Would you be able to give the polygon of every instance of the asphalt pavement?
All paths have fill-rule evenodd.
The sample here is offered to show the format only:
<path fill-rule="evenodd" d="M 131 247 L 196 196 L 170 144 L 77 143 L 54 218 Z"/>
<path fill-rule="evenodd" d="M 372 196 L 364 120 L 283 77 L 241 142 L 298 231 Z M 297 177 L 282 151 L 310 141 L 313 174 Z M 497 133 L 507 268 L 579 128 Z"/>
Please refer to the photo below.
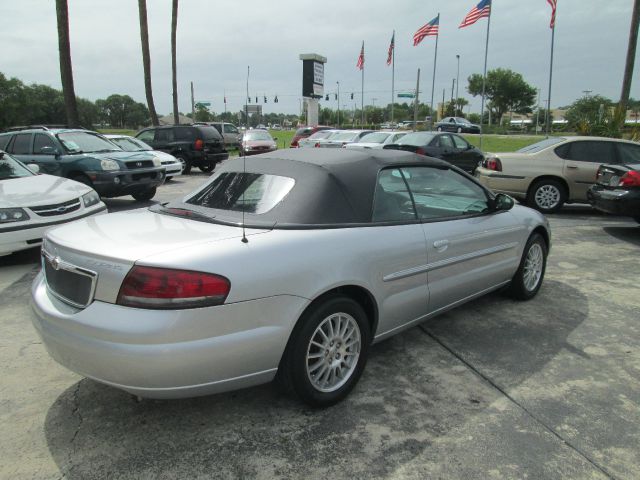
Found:
<path fill-rule="evenodd" d="M 553 244 L 544 283 L 538 297 L 524 304 L 495 293 L 463 306 L 373 347 L 367 367 L 357 387 L 344 402 L 325 410 L 312 410 L 270 385 L 201 398 L 167 401 L 137 400 L 130 395 L 79 376 L 56 364 L 47 354 L 30 322 L 29 287 L 38 270 L 38 248 L 0 258 L 0 364 L 3 370 L 0 379 L 0 479 L 240 478 L 345 479 L 611 479 L 640 479 L 640 314 L 640 227 L 630 219 L 601 215 L 584 206 L 569 206 L 551 217 Z M 110 211 L 138 208 L 185 195 L 209 177 L 198 172 L 166 183 L 153 201 L 142 205 L 129 198 L 107 200 Z"/>

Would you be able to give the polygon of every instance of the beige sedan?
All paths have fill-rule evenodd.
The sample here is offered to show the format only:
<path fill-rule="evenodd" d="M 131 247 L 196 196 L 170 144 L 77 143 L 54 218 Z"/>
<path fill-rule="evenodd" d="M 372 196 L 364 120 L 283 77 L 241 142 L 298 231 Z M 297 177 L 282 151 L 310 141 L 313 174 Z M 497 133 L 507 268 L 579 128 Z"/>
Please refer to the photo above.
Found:
<path fill-rule="evenodd" d="M 508 194 L 544 213 L 556 212 L 565 203 L 588 203 L 586 195 L 589 186 L 595 183 L 598 167 L 606 163 L 617 164 L 631 161 L 640 162 L 640 144 L 633 142 L 609 138 L 593 137 L 551 137 L 512 153 L 487 154 L 485 159 L 476 170 L 475 175 L 482 184 L 496 192 Z"/>

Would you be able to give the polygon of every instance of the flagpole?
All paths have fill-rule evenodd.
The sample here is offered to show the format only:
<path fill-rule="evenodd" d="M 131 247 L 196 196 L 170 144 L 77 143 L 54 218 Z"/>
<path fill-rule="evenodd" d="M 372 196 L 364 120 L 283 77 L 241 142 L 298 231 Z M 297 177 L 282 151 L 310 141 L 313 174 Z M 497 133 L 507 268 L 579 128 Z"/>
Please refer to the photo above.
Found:
<path fill-rule="evenodd" d="M 481 126 L 479 147 L 482 151 L 483 137 L 483 131 L 482 127 L 484 114 L 485 98 L 486 81 L 487 69 L 488 47 L 489 43 L 490 23 L 491 16 L 492 12 L 492 5 L 489 11 L 489 14 L 487 24 L 486 42 L 485 51 L 484 71 L 483 76 L 482 96 L 481 107 L 481 120 L 480 122 Z"/>
<path fill-rule="evenodd" d="M 433 105 L 434 99 L 435 79 L 436 75 L 437 55 L 438 48 L 439 32 L 436 36 L 436 41 L 434 59 L 433 75 L 432 82 L 431 102 L 430 105 L 430 130 L 433 130 Z M 438 13 L 438 26 L 439 22 L 440 13 Z M 416 94 L 417 96 L 417 91 Z"/>
<path fill-rule="evenodd" d="M 361 78 L 361 125 L 364 126 L 364 41 L 362 45 L 363 59 L 363 63 L 361 73 L 362 77 Z"/>
<path fill-rule="evenodd" d="M 554 24 L 552 28 L 551 50 L 550 59 L 549 85 L 548 90 L 548 94 L 547 109 L 545 115 L 545 134 L 547 138 L 549 135 L 550 112 L 550 108 L 552 81 L 554 50 L 555 24 L 555 18 L 554 20 Z"/>
<path fill-rule="evenodd" d="M 394 45 L 393 44 L 392 59 L 392 82 L 391 103 L 391 119 L 390 123 L 393 124 L 394 118 L 394 87 L 395 65 L 395 31 L 394 29 L 392 37 Z"/>

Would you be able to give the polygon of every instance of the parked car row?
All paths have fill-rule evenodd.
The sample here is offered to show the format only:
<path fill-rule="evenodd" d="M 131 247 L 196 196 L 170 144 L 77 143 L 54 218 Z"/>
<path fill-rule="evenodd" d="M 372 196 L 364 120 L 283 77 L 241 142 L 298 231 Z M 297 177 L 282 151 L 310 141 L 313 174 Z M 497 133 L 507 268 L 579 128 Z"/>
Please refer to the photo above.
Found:
<path fill-rule="evenodd" d="M 494 191 L 508 194 L 544 213 L 556 212 L 566 203 L 590 203 L 601 210 L 630 216 L 638 219 L 640 215 L 637 205 L 633 200 L 640 186 L 640 178 L 637 173 L 640 162 L 640 146 L 635 142 L 617 139 L 596 137 L 552 137 L 512 153 L 488 154 L 476 172 L 476 176 L 481 183 Z"/>

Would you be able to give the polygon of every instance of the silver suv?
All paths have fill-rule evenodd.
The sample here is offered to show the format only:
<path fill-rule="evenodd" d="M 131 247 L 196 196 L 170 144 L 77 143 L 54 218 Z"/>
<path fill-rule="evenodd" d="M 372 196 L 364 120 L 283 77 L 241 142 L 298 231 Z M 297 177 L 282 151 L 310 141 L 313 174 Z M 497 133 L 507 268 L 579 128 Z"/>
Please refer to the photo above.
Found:
<path fill-rule="evenodd" d="M 207 124 L 215 127 L 218 131 L 223 137 L 225 145 L 225 147 L 229 147 L 238 148 L 240 144 L 242 135 L 241 134 L 236 126 L 230 123 L 222 122 L 204 122 Z"/>

